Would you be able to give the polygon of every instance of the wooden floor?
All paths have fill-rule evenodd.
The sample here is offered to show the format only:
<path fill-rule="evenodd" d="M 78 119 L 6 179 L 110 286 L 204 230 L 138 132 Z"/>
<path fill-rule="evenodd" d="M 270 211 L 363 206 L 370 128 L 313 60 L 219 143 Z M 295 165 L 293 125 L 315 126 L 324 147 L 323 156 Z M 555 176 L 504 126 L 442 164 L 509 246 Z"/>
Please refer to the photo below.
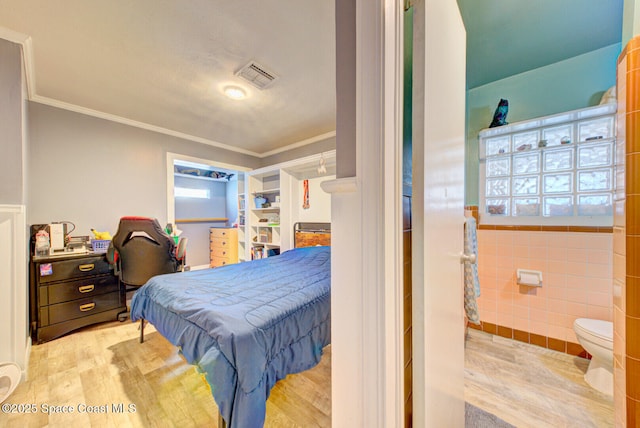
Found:
<path fill-rule="evenodd" d="M 149 325 L 145 329 L 145 343 L 139 344 L 137 324 L 127 321 L 100 324 L 32 348 L 29 372 L 30 380 L 19 385 L 7 402 L 18 404 L 36 404 L 36 414 L 0 414 L 0 427 L 171 427 L 216 427 L 218 414 L 216 406 L 204 377 L 182 359 L 175 348 Z M 305 372 L 290 376 L 276 384 L 267 403 L 266 427 L 329 427 L 331 423 L 330 345 L 319 365 Z M 70 406 L 74 413 L 57 413 L 49 415 L 43 412 L 45 405 L 50 410 L 63 410 L 62 406 Z M 96 413 L 80 413 L 82 406 L 95 406 Z"/>
<path fill-rule="evenodd" d="M 583 378 L 588 364 L 588 360 L 516 341 L 505 339 L 475 330 L 469 329 L 465 346 L 465 399 L 470 403 L 494 414 L 517 427 L 553 428 L 568 427 L 584 428 L 591 427 L 603 428 L 614 426 L 613 402 L 611 398 L 596 391 L 587 385 Z"/>
<path fill-rule="evenodd" d="M 30 364 L 30 380 L 19 385 L 7 402 L 18 404 L 36 404 L 38 412 L 34 414 L 0 414 L 0 427 L 217 427 L 217 408 L 204 378 L 182 359 L 175 348 L 150 326 L 145 329 L 145 344 L 139 344 L 137 325 L 126 321 L 100 324 L 32 348 Z M 582 378 L 587 365 L 586 360 L 534 346 L 493 336 L 470 329 L 465 346 L 465 400 L 496 415 L 517 427 L 613 427 L 613 407 L 611 399 L 590 388 Z M 276 384 L 267 403 L 266 427 L 331 427 L 331 350 L 327 347 L 321 363 L 311 370 L 292 376 Z M 73 414 L 58 413 L 49 415 L 42 412 L 44 406 L 72 406 Z M 78 413 L 82 405 L 95 406 L 98 413 Z"/>

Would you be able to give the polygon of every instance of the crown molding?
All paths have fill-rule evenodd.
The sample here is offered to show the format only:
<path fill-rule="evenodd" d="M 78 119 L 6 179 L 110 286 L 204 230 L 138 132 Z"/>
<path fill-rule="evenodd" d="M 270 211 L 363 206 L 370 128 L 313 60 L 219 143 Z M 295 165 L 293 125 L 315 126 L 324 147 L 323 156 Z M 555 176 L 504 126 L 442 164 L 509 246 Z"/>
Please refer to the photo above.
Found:
<path fill-rule="evenodd" d="M 31 101 L 95 117 L 159 133 L 179 138 L 209 145 L 223 149 L 240 153 L 256 157 L 260 157 L 259 153 L 231 146 L 211 140 L 194 136 L 169 129 L 137 121 L 123 117 L 88 108 L 46 97 L 41 96 L 37 94 L 31 97 Z"/>
<path fill-rule="evenodd" d="M 223 143 L 157 126 L 108 113 L 83 107 L 78 105 L 39 95 L 36 90 L 36 82 L 32 38 L 28 35 L 0 26 L 0 38 L 19 45 L 22 47 L 23 62 L 25 71 L 28 99 L 30 101 L 111 121 L 142 129 L 167 135 L 186 140 L 204 144 L 226 150 L 259 158 L 264 158 L 276 154 L 318 142 L 335 136 L 336 132 L 332 131 L 276 149 L 260 153 L 236 147 Z"/>
<path fill-rule="evenodd" d="M 261 153 L 258 157 L 266 157 L 297 148 L 301 147 L 321 141 L 331 138 L 336 136 L 336 130 L 329 132 L 297 142 L 280 148 L 265 152 Z"/>

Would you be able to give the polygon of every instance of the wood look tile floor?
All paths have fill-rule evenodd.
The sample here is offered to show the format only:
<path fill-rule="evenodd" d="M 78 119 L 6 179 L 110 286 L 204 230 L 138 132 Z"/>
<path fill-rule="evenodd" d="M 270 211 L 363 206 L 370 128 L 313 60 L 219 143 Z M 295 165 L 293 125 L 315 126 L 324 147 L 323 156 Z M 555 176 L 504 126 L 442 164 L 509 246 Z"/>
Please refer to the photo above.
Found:
<path fill-rule="evenodd" d="M 469 329 L 465 344 L 465 399 L 470 403 L 496 415 L 517 427 L 553 428 L 570 427 L 582 428 L 593 427 L 601 428 L 614 426 L 613 399 L 593 389 L 585 382 L 583 377 L 588 365 L 588 360 L 543 348 Z"/>
<path fill-rule="evenodd" d="M 126 321 L 101 324 L 80 330 L 58 339 L 32 347 L 28 381 L 20 384 L 6 402 L 25 405 L 36 404 L 37 412 L 30 414 L 8 414 L 0 412 L 0 427 L 170 427 L 217 427 L 217 408 L 204 377 L 200 374 L 179 355 L 176 347 L 172 345 L 149 325 L 145 328 L 145 343 L 139 344 L 138 324 Z M 330 345 L 319 364 L 310 370 L 290 376 L 276 384 L 267 403 L 266 427 L 327 427 L 331 425 Z M 47 415 L 43 406 L 49 406 L 49 410 L 64 410 L 50 406 L 71 406 L 73 413 L 58 413 Z M 94 413 L 80 412 L 87 409 L 81 406 L 95 406 Z"/>
<path fill-rule="evenodd" d="M 36 404 L 38 412 L 31 414 L 0 414 L 0 427 L 217 427 L 217 408 L 203 376 L 183 360 L 176 349 L 149 325 L 145 330 L 145 344 L 138 344 L 138 325 L 127 321 L 99 324 L 32 348 L 28 381 L 20 384 L 7 402 L 18 404 Z M 465 345 L 465 400 L 518 427 L 612 427 L 614 421 L 612 399 L 592 389 L 584 382 L 583 375 L 588 362 L 583 359 L 469 329 Z M 312 369 L 290 377 L 276 384 L 267 403 L 266 427 L 331 427 L 331 352 L 328 346 L 321 363 Z M 73 406 L 74 413 L 44 414 L 42 406 Z M 96 413 L 79 413 L 78 405 L 96 406 Z M 121 403 L 123 412 L 114 411 Z"/>

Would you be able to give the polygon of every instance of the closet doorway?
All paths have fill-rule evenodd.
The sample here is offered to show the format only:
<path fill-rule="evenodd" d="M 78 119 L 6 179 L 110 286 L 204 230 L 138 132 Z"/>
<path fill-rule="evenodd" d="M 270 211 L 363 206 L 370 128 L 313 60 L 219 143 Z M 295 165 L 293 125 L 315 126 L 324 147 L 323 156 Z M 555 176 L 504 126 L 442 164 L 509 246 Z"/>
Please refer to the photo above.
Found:
<path fill-rule="evenodd" d="M 210 267 L 209 227 L 232 227 L 238 223 L 238 194 L 244 186 L 244 174 L 249 168 L 171 153 L 167 153 L 167 222 L 179 231 L 180 236 L 188 238 L 187 263 L 190 269 L 201 269 Z"/>

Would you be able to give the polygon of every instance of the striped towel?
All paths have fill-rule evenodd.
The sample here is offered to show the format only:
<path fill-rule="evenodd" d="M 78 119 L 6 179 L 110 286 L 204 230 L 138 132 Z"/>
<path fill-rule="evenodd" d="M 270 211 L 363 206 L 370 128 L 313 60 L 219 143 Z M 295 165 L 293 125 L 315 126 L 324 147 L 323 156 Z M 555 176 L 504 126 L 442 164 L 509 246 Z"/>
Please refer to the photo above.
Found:
<path fill-rule="evenodd" d="M 464 306 L 467 317 L 469 321 L 475 324 L 480 324 L 480 320 L 477 305 L 476 298 L 480 296 L 480 287 L 478 273 L 477 256 L 478 258 L 476 227 L 476 221 L 474 217 L 468 217 L 465 222 L 464 245 L 464 253 L 470 255 L 475 253 L 476 259 L 475 263 L 468 261 L 464 261 Z"/>

